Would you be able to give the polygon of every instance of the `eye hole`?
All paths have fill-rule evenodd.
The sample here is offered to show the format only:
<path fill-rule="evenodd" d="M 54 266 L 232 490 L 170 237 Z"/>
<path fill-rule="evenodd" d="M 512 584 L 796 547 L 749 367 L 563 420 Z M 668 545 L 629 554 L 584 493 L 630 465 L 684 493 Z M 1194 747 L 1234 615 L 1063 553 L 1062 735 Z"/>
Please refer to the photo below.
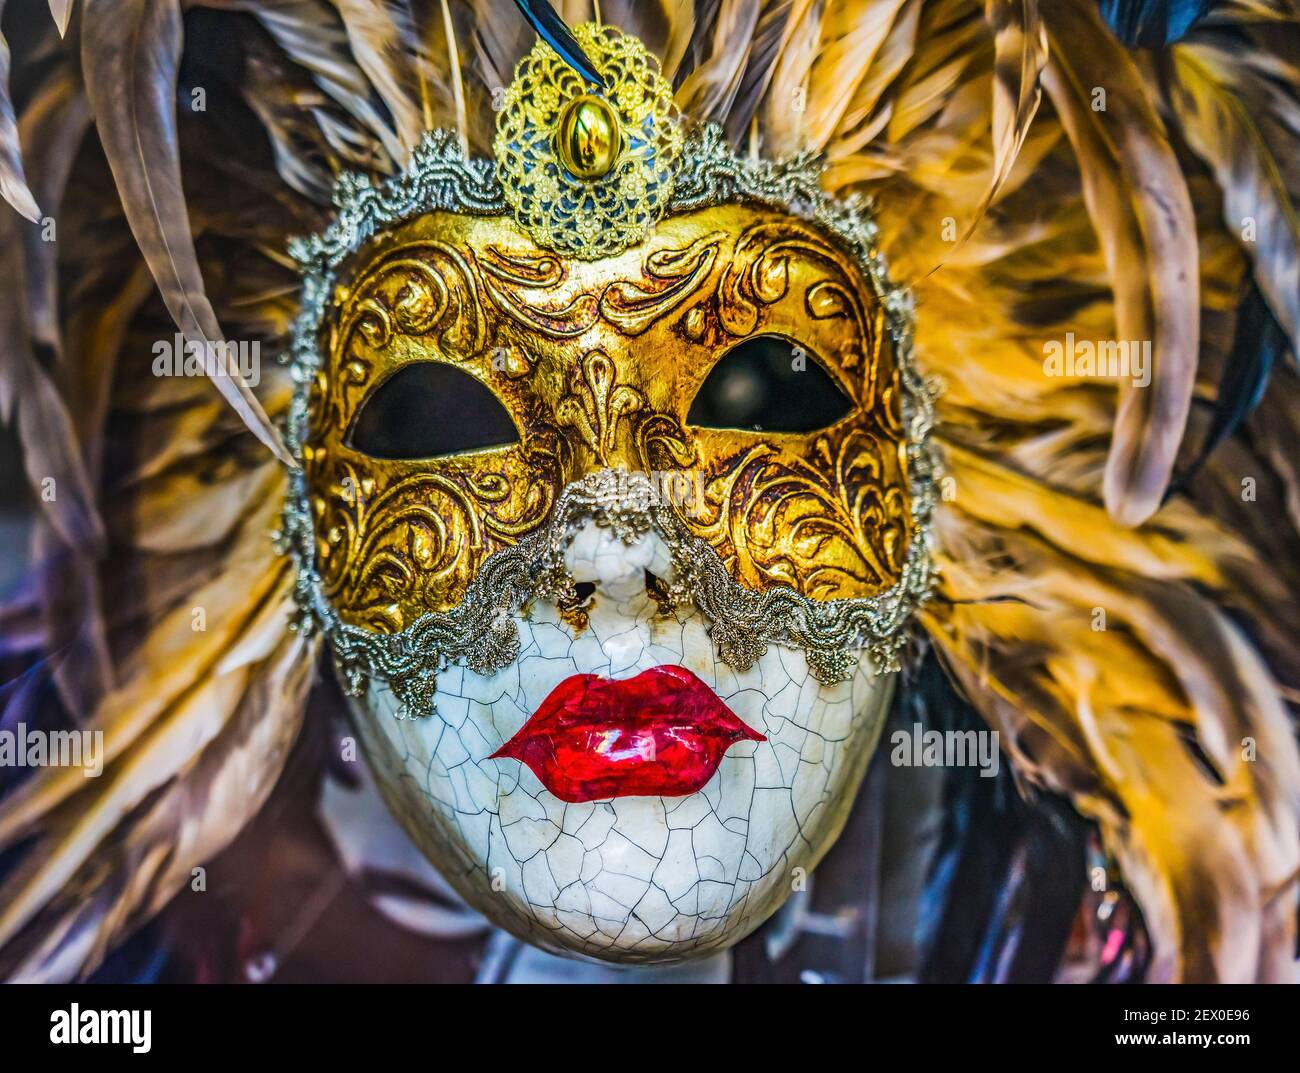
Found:
<path fill-rule="evenodd" d="M 762 335 L 749 338 L 726 354 L 710 372 L 692 404 L 686 422 L 697 427 L 743 429 L 772 432 L 808 432 L 830 426 L 851 412 L 854 405 L 808 350 L 781 336 Z"/>
<path fill-rule="evenodd" d="M 406 366 L 388 378 L 370 395 L 354 418 L 347 442 L 350 447 L 377 458 L 398 459 L 426 458 L 518 443 L 519 435 L 510 415 L 485 385 L 461 369 L 440 362 L 420 362 Z"/>

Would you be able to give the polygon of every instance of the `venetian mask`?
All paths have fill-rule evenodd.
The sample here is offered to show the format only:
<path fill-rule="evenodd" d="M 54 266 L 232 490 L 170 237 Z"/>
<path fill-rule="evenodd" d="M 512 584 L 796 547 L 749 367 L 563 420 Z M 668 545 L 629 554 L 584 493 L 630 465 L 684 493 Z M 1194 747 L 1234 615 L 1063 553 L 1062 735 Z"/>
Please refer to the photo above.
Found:
<path fill-rule="evenodd" d="M 714 128 L 687 131 L 651 58 L 636 40 L 593 24 L 576 32 L 607 82 L 594 90 L 541 43 L 522 64 L 499 117 L 495 162 L 467 159 L 450 136 L 430 136 L 403 175 L 384 188 L 345 181 L 338 222 L 324 235 L 296 247 L 307 282 L 296 342 L 291 443 L 302 464 L 285 518 L 306 625 L 323 626 L 353 706 L 358 734 L 389 806 L 413 839 L 467 899 L 500 926 L 553 951 L 623 961 L 673 960 L 727 947 L 757 926 L 801 883 L 839 833 L 882 728 L 907 617 L 930 588 L 926 529 L 933 498 L 928 395 L 908 363 L 908 297 L 888 285 L 865 206 L 826 199 L 811 161 L 770 163 L 735 157 Z"/>

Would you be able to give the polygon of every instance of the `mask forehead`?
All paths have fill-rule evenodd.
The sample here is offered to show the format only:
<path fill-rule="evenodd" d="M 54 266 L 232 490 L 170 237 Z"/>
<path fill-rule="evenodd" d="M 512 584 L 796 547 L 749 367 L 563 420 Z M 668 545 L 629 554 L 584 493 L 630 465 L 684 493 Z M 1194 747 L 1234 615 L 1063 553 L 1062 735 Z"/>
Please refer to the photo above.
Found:
<path fill-rule="evenodd" d="M 857 261 L 816 225 L 771 208 L 729 203 L 663 219 L 649 240 L 614 256 L 579 262 L 540 249 L 506 219 L 432 212 L 386 234 L 365 250 L 336 292 L 325 363 L 316 383 L 307 464 L 319 526 L 318 561 L 343 620 L 387 631 L 399 630 L 420 614 L 453 607 L 485 557 L 540 526 L 560 489 L 588 472 L 608 468 L 686 475 L 673 505 L 690 529 L 713 544 L 737 579 L 754 586 L 783 582 L 816 599 L 872 595 L 895 581 L 908 536 L 905 462 L 899 425 L 897 376 L 880 307 Z M 349 446 L 347 433 L 360 407 L 393 373 L 414 362 L 445 362 L 479 381 L 501 402 L 521 432 L 518 445 L 433 459 L 375 459 Z M 821 364 L 853 404 L 853 412 L 831 428 L 810 434 L 693 428 L 685 420 L 701 384 L 730 348 L 759 333 L 790 340 L 796 361 Z"/>

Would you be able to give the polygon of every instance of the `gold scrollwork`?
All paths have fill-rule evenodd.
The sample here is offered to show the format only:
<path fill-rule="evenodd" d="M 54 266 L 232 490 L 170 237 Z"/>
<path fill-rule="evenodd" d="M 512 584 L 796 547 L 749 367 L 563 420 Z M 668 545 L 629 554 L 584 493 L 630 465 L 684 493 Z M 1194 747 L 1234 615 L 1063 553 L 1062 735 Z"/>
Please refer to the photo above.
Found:
<path fill-rule="evenodd" d="M 818 600 L 872 595 L 897 580 L 911 535 L 907 475 L 898 411 L 898 381 L 878 305 L 853 258 L 810 221 L 755 206 L 732 203 L 665 218 L 643 247 L 584 262 L 536 247 L 504 219 L 431 214 L 388 236 L 350 284 L 339 287 L 329 363 L 311 391 L 311 438 L 302 451 L 317 517 L 318 566 L 330 597 L 344 620 L 388 631 L 402 629 L 422 613 L 454 607 L 485 556 L 528 535 L 544 522 L 562 488 L 593 468 L 618 467 L 686 477 L 698 490 L 682 520 L 720 553 L 735 578 L 757 589 L 782 583 Z M 400 365 L 417 359 L 456 363 L 487 386 L 522 431 L 518 446 L 422 460 L 371 459 L 346 446 L 347 429 L 370 392 Z M 859 408 L 854 416 L 808 435 L 691 426 L 687 418 L 699 387 L 737 338 L 774 332 L 817 355 Z"/>
<path fill-rule="evenodd" d="M 359 330 L 370 348 L 380 349 L 388 345 L 395 335 L 426 336 L 436 341 L 449 355 L 463 356 L 479 352 L 485 344 L 486 331 L 478 279 L 471 256 L 447 243 L 426 242 L 407 245 L 368 268 L 349 291 L 350 304 L 339 328 L 345 345 L 353 329 Z"/>
<path fill-rule="evenodd" d="M 817 437 L 808 458 L 798 458 L 767 443 L 756 443 L 732 457 L 716 461 L 705 483 L 705 507 L 697 516 L 682 515 L 690 529 L 716 546 L 740 581 L 760 589 L 774 583 L 788 584 L 813 599 L 834 599 L 878 590 L 897 578 L 907 542 L 906 497 L 896 478 L 885 443 L 860 428 Z"/>
<path fill-rule="evenodd" d="M 485 556 L 535 528 L 546 517 L 553 501 L 552 481 L 526 480 L 521 496 L 511 495 L 520 480 L 497 471 L 440 473 L 424 470 L 402 474 L 382 485 L 349 463 L 340 464 L 324 497 L 316 497 L 318 543 L 317 556 L 326 595 L 353 620 L 384 632 L 396 632 L 409 623 L 412 613 L 455 606 Z"/>
<path fill-rule="evenodd" d="M 604 351 L 593 350 L 582 357 L 571 379 L 569 392 L 561 398 L 555 409 L 555 419 L 560 426 L 574 428 L 602 466 L 607 466 L 615 444 L 615 437 L 620 419 L 645 407 L 645 397 L 642 392 L 625 384 L 616 383 L 617 371 L 615 364 Z"/>

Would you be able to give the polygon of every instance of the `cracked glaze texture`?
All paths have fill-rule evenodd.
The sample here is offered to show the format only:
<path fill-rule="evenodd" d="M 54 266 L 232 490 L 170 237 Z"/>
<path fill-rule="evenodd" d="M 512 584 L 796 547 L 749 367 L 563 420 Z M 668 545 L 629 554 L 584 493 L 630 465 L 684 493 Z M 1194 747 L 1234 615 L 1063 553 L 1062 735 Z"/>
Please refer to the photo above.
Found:
<path fill-rule="evenodd" d="M 514 935 L 557 952 L 628 962 L 674 960 L 726 948 L 750 932 L 780 906 L 804 871 L 813 868 L 840 832 L 878 737 L 893 688 L 893 676 L 878 676 L 864 653 L 850 680 L 829 685 L 813 679 L 803 653 L 774 645 L 749 670 L 739 673 L 717 660 L 702 617 L 685 609 L 664 614 L 645 589 L 645 571 L 672 581 L 668 549 L 653 531 L 628 546 L 592 521 L 578 532 L 565 555 L 575 579 L 595 584 L 587 625 L 578 631 L 548 602 L 538 601 L 519 626 L 523 645 L 519 661 L 489 676 L 454 665 L 438 675 L 437 714 L 426 719 L 398 720 L 394 695 L 377 679 L 353 703 L 359 735 L 389 806 L 415 841 L 472 904 Z M 679 797 L 637 796 L 573 803 L 560 801 L 517 759 L 491 757 L 515 734 L 561 681 L 577 673 L 623 680 L 665 664 L 685 666 L 710 687 L 735 714 L 767 740 L 735 742 L 702 790 Z"/>

